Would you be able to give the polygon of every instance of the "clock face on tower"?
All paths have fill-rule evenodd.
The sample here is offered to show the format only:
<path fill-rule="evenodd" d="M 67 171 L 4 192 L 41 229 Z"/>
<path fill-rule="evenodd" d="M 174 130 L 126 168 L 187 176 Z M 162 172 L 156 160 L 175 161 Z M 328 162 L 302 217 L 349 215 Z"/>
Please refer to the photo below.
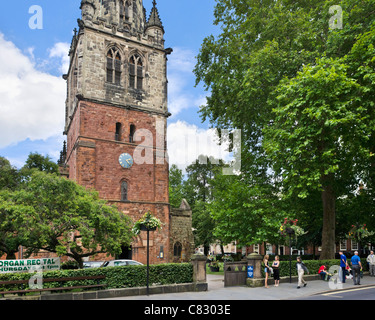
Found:
<path fill-rule="evenodd" d="M 119 160 L 119 164 L 124 168 L 128 168 L 132 167 L 133 163 L 133 159 L 131 155 L 127 153 L 124 153 L 120 155 Z"/>

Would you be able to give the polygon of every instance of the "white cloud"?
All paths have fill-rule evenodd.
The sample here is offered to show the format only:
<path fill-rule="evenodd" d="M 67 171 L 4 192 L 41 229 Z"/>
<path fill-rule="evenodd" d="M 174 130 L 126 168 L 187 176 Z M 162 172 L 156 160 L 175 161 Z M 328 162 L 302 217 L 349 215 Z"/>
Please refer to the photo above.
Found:
<path fill-rule="evenodd" d="M 218 143 L 218 138 L 214 129 L 201 129 L 194 125 L 179 120 L 179 121 L 172 123 L 168 125 L 168 144 L 169 164 L 176 164 L 179 168 L 183 170 L 197 159 L 199 155 L 213 156 L 216 159 L 222 159 L 226 161 L 232 160 L 228 151 L 228 144 L 224 143 L 220 146 Z"/>
<path fill-rule="evenodd" d="M 62 133 L 64 124 L 64 120 L 66 89 L 66 82 L 60 77 L 56 77 L 49 74 L 38 71 L 30 57 L 25 55 L 11 42 L 4 39 L 4 35 L 0 33 L 0 111 L 1 115 L 0 120 L 0 148 L 16 144 L 21 141 L 28 139 L 32 141 L 40 139 L 44 140 L 48 138 Z M 57 46 L 52 54 L 57 55 L 61 47 Z"/>
<path fill-rule="evenodd" d="M 189 49 L 185 49 L 177 47 L 173 49 L 173 53 L 171 55 L 168 59 L 168 66 L 170 70 L 182 72 L 190 73 L 193 71 L 195 64 L 195 57 L 193 52 Z"/>
<path fill-rule="evenodd" d="M 58 58 L 60 61 L 60 66 L 59 70 L 64 74 L 68 72 L 70 61 L 68 54 L 70 48 L 70 44 L 68 43 L 58 42 L 49 50 L 50 54 L 49 55 L 50 58 Z"/>
<path fill-rule="evenodd" d="M 194 87 L 195 79 L 193 74 L 193 70 L 196 62 L 194 54 L 190 49 L 174 48 L 174 51 L 168 60 L 168 83 L 169 101 L 168 106 L 173 118 L 177 116 L 182 110 L 192 108 L 198 110 L 201 105 L 205 103 L 205 96 L 197 91 Z"/>

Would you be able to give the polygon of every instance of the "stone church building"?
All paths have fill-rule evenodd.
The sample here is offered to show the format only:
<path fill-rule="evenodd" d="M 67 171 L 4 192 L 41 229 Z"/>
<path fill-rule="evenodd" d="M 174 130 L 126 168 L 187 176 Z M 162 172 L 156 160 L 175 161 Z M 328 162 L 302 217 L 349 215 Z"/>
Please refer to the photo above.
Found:
<path fill-rule="evenodd" d="M 180 209 L 171 209 L 169 203 L 169 168 L 167 152 L 167 120 L 169 116 L 167 97 L 167 56 L 172 53 L 172 49 L 164 47 L 164 28 L 160 18 L 155 0 L 148 18 L 142 0 L 81 0 L 82 17 L 78 21 L 79 30 L 75 30 L 69 53 L 70 65 L 68 73 L 63 76 L 67 83 L 65 130 L 67 145 L 64 155 L 64 167 L 69 178 L 86 187 L 96 189 L 99 193 L 100 197 L 117 206 L 122 213 L 130 216 L 134 222 L 150 210 L 164 225 L 162 229 L 150 233 L 150 263 L 161 263 L 183 261 L 188 261 L 194 248 L 191 217 L 191 211 L 187 203 L 183 202 Z M 142 232 L 128 248 L 124 248 L 119 258 L 146 262 L 146 232 Z"/>

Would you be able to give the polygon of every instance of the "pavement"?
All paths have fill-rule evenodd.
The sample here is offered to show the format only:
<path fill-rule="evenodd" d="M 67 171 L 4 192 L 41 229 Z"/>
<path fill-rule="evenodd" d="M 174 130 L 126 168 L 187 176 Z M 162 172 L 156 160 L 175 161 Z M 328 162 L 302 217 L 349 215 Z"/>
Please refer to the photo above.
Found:
<path fill-rule="evenodd" d="M 224 287 L 224 276 L 207 274 L 208 291 L 204 292 L 193 292 L 177 293 L 143 296 L 138 296 L 114 298 L 110 300 L 292 300 L 304 298 L 324 293 L 330 293 L 339 290 L 343 290 L 356 289 L 368 287 L 375 287 L 375 277 L 371 277 L 366 274 L 361 280 L 361 285 L 354 286 L 352 279 L 343 284 L 335 284 L 331 282 L 327 282 L 320 280 L 315 280 L 307 281 L 307 286 L 297 289 L 297 283 L 281 283 L 277 288 L 269 284 L 269 288 L 262 287 L 256 288 L 252 288 L 244 286 L 234 287 Z"/>

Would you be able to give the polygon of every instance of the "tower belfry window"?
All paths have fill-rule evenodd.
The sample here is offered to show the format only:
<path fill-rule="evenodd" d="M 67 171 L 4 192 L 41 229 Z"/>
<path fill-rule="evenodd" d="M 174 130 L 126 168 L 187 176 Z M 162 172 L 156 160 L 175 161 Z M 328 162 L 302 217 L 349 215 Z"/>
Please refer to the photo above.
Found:
<path fill-rule="evenodd" d="M 143 62 L 140 56 L 136 54 L 131 57 L 129 61 L 129 87 L 132 88 L 140 90 L 144 89 L 143 88 Z"/>
<path fill-rule="evenodd" d="M 122 67 L 121 66 L 121 58 L 120 54 L 116 48 L 111 48 L 107 53 L 107 82 L 112 83 L 114 83 L 120 85 L 121 83 L 121 71 Z"/>
<path fill-rule="evenodd" d="M 116 123 L 116 127 L 115 140 L 117 141 L 121 141 L 121 132 L 122 124 L 120 123 Z"/>
<path fill-rule="evenodd" d="M 130 127 L 129 141 L 130 143 L 134 143 L 134 136 L 136 129 L 135 125 L 133 124 L 131 124 Z"/>

